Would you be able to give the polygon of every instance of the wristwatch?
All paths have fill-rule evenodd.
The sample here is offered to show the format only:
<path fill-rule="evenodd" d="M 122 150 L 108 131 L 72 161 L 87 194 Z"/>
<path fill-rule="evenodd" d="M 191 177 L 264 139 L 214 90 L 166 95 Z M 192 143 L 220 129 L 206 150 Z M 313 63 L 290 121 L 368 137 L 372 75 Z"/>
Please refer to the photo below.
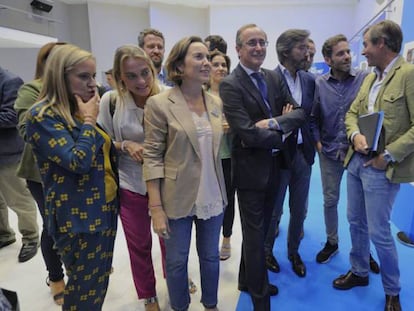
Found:
<path fill-rule="evenodd" d="M 388 164 L 394 161 L 393 160 L 393 159 L 390 153 L 386 150 L 385 150 L 383 154 L 382 154 L 384 159 Z"/>
<path fill-rule="evenodd" d="M 268 122 L 268 125 L 269 129 L 276 130 L 277 128 L 277 123 L 275 119 L 274 118 L 270 118 Z"/>

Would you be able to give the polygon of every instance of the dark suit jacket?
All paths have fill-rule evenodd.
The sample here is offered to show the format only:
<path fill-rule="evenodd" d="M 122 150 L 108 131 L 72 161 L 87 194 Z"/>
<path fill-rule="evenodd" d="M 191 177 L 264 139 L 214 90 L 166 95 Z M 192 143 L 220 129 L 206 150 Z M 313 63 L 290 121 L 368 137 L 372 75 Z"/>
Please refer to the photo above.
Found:
<path fill-rule="evenodd" d="M 302 92 L 302 98 L 301 107 L 304 109 L 306 117 L 306 122 L 302 124 L 301 129 L 302 136 L 303 140 L 303 150 L 305 158 L 309 165 L 314 164 L 315 150 L 313 138 L 311 134 L 310 119 L 311 112 L 314 99 L 315 85 L 315 79 L 314 75 L 305 71 L 301 70 L 297 72 L 298 77 L 300 80 Z M 292 143 L 296 146 L 298 131 L 294 131 L 294 133 L 287 138 L 286 144 Z M 287 83 L 285 78 L 279 65 L 275 70 L 276 73 L 279 77 L 281 79 Z M 296 149 L 288 148 L 290 153 Z M 293 158 L 294 154 L 290 154 L 290 158 Z"/>
<path fill-rule="evenodd" d="M 239 64 L 230 75 L 223 79 L 220 85 L 220 96 L 223 101 L 225 116 L 234 135 L 232 143 L 232 168 L 233 180 L 236 188 L 248 190 L 265 190 L 270 177 L 270 169 L 272 161 L 272 149 L 283 149 L 282 132 L 268 129 L 262 129 L 255 126 L 257 121 L 269 118 L 269 112 L 263 100 L 259 91 L 251 79 Z M 298 108 L 288 114 L 281 116 L 283 106 L 287 103 L 294 103 L 285 83 L 274 71 L 263 69 L 264 74 L 268 89 L 269 104 L 272 110 L 272 114 L 278 122 L 283 132 L 287 133 L 301 126 L 305 119 L 304 109 Z"/>

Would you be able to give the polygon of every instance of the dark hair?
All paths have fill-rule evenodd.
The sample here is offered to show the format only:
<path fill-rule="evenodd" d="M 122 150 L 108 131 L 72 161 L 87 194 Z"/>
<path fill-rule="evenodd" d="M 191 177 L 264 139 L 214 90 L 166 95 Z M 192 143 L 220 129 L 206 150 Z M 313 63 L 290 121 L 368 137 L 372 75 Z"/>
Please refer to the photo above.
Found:
<path fill-rule="evenodd" d="M 209 56 L 210 61 L 211 63 L 216 56 L 221 56 L 225 59 L 226 65 L 228 72 L 229 73 L 230 73 L 231 61 L 228 55 L 225 54 L 218 50 L 214 50 L 216 51 L 212 51 Z"/>
<path fill-rule="evenodd" d="M 327 39 L 324 43 L 322 47 L 322 55 L 327 58 L 331 58 L 332 57 L 333 47 L 337 45 L 339 43 L 345 41 L 343 42 L 348 42 L 347 38 L 346 36 L 342 34 L 338 34 Z"/>
<path fill-rule="evenodd" d="M 178 85 L 182 85 L 182 72 L 178 67 L 182 65 L 187 54 L 190 44 L 199 42 L 205 45 L 205 43 L 200 37 L 196 36 L 189 36 L 191 37 L 186 37 L 180 40 L 174 45 L 169 54 L 165 65 L 168 73 L 168 80 L 172 81 Z"/>
<path fill-rule="evenodd" d="M 138 38 L 138 46 L 141 48 L 143 48 L 145 43 L 144 40 L 146 36 L 151 34 L 162 39 L 164 44 L 165 44 L 165 40 L 163 35 L 162 32 L 159 31 L 153 28 L 146 28 L 139 33 Z"/>
<path fill-rule="evenodd" d="M 227 53 L 227 42 L 219 35 L 208 35 L 204 40 L 205 42 L 209 42 L 209 51 L 213 51 L 217 49 L 219 51 L 225 54 Z"/>
<path fill-rule="evenodd" d="M 301 29 L 289 29 L 281 34 L 278 38 L 276 42 L 276 50 L 278 57 L 279 61 L 283 64 L 287 58 L 285 54 L 290 52 L 295 46 L 298 43 L 308 38 L 310 34 L 311 33 L 307 30 Z"/>
<path fill-rule="evenodd" d="M 375 45 L 379 43 L 378 42 L 381 38 L 384 40 L 384 44 L 394 53 L 398 53 L 401 51 L 401 47 L 403 39 L 403 34 L 400 26 L 396 23 L 390 20 L 385 20 L 371 26 L 364 31 L 364 35 L 368 33 L 369 40 Z"/>

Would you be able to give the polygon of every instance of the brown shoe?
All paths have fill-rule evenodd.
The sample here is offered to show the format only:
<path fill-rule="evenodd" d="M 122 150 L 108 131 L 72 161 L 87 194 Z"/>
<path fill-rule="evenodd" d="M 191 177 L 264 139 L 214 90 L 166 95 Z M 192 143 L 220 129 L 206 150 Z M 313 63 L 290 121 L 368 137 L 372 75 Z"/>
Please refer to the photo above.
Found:
<path fill-rule="evenodd" d="M 145 311 L 160 311 L 160 307 L 159 306 L 157 297 L 150 297 L 152 298 L 145 299 Z"/>
<path fill-rule="evenodd" d="M 386 300 L 385 307 L 384 311 L 401 311 L 401 307 L 399 299 L 399 295 L 395 296 L 386 295 Z"/>
<path fill-rule="evenodd" d="M 58 305 L 63 305 L 64 301 L 64 295 L 65 283 L 63 279 L 55 282 L 51 281 L 48 279 L 47 278 L 46 282 L 49 287 L 55 303 Z"/>
<path fill-rule="evenodd" d="M 222 245 L 220 251 L 220 260 L 224 261 L 225 260 L 229 259 L 231 256 L 231 250 L 230 237 L 226 238 L 223 238 Z"/>

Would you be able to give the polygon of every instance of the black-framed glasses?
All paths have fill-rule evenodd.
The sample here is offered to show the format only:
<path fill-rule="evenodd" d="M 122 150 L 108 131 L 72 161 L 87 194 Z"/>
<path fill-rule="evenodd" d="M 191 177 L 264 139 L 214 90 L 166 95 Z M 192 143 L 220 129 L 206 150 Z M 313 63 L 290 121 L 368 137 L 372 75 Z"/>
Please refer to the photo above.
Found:
<path fill-rule="evenodd" d="M 260 47 L 267 47 L 269 42 L 265 40 L 259 40 L 254 39 L 250 40 L 244 43 L 246 45 L 250 47 L 255 47 L 259 44 Z"/>

